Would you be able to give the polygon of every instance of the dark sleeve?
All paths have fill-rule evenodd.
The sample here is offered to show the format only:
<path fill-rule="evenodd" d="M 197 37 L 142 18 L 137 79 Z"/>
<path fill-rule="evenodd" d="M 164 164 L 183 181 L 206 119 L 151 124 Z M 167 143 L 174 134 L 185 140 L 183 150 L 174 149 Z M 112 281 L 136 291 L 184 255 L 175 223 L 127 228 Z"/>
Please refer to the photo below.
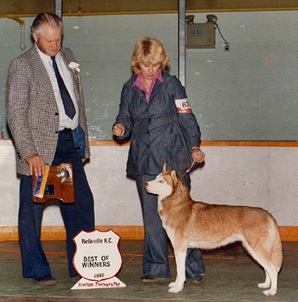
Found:
<path fill-rule="evenodd" d="M 123 86 L 121 93 L 121 98 L 119 108 L 119 112 L 116 118 L 116 120 L 113 126 L 118 123 L 120 123 L 124 125 L 125 129 L 124 135 L 121 137 L 114 137 L 115 139 L 120 140 L 127 140 L 130 136 L 133 128 L 133 124 L 131 118 L 129 110 L 129 104 L 131 100 L 131 86 L 129 83 L 125 83 Z"/>
<path fill-rule="evenodd" d="M 173 75 L 173 85 L 175 93 L 174 97 L 175 101 L 175 104 L 178 115 L 179 124 L 184 135 L 184 136 L 189 143 L 190 147 L 200 146 L 201 135 L 200 128 L 197 122 L 197 120 L 191 109 L 191 105 L 188 100 L 186 95 L 185 88 L 177 78 Z"/>

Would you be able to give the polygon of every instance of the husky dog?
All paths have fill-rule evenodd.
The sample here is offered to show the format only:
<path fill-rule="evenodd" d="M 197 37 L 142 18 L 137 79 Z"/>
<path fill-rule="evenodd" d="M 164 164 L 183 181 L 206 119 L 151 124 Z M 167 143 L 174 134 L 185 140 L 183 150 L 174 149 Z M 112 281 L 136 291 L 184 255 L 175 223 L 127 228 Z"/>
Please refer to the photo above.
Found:
<path fill-rule="evenodd" d="M 253 258 L 264 268 L 266 276 L 265 282 L 258 284 L 258 287 L 266 289 L 262 292 L 267 296 L 272 296 L 276 294 L 277 288 L 278 275 L 283 261 L 282 247 L 277 224 L 272 215 L 262 208 L 245 206 L 217 205 L 192 200 L 189 190 L 183 183 L 181 178 L 175 170 L 168 171 L 165 164 L 163 170 L 154 180 L 145 183 L 146 192 L 158 195 L 158 211 L 164 227 L 172 244 L 174 251 L 177 272 L 176 281 L 169 284 L 169 292 L 176 293 L 182 291 L 186 277 L 185 276 L 185 261 L 188 248 L 213 249 L 238 241 L 241 241 L 244 247 Z"/>

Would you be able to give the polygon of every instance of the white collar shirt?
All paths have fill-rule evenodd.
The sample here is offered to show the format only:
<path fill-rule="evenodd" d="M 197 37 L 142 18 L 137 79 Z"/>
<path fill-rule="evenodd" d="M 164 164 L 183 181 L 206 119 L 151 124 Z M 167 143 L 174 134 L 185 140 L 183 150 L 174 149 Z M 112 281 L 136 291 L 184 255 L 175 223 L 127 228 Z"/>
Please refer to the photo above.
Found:
<path fill-rule="evenodd" d="M 58 68 L 61 75 L 69 93 L 73 101 L 76 111 L 76 113 L 73 119 L 69 118 L 65 113 L 64 107 L 57 81 L 55 73 L 53 67 L 53 63 L 51 57 L 43 53 L 39 49 L 36 44 L 38 52 L 48 74 L 51 82 L 57 104 L 59 112 L 59 130 L 62 130 L 66 128 L 75 129 L 78 125 L 78 106 L 76 98 L 74 91 L 73 83 L 70 72 L 59 53 L 55 57 Z"/>

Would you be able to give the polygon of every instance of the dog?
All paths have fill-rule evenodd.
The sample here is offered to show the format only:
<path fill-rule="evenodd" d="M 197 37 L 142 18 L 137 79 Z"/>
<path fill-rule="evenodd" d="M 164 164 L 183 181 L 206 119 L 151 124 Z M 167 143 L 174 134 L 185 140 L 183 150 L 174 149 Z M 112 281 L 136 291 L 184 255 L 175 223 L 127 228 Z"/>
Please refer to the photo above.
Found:
<path fill-rule="evenodd" d="M 161 173 L 153 180 L 145 183 L 145 189 L 149 193 L 158 195 L 158 212 L 164 227 L 173 247 L 176 265 L 177 274 L 175 282 L 169 283 L 169 292 L 176 293 L 182 291 L 186 279 L 185 270 L 186 253 L 188 248 L 213 249 L 238 241 L 240 241 L 249 254 L 262 266 L 266 273 L 265 282 L 258 284 L 258 287 L 264 289 L 263 294 L 267 296 L 271 296 L 275 295 L 277 290 L 278 274 L 281 268 L 283 259 L 281 242 L 276 221 L 270 213 L 262 208 L 245 206 L 220 205 L 210 204 L 192 200 L 189 189 L 183 183 L 182 179 L 175 170 L 169 171 L 165 163 Z"/>

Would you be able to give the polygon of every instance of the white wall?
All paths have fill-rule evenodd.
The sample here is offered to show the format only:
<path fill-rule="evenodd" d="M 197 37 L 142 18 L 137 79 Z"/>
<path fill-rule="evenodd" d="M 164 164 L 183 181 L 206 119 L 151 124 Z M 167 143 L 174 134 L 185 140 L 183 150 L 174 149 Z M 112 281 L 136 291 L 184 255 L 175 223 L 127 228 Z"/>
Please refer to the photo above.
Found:
<path fill-rule="evenodd" d="M 298 156 L 298 148 L 276 147 L 203 147 L 206 154 L 205 166 L 192 172 L 192 189 L 191 194 L 194 199 L 213 203 L 256 206 L 263 207 L 273 213 L 279 225 L 284 226 L 298 226 L 298 195 L 297 191 L 298 171 L 296 164 Z M 142 225 L 142 220 L 140 206 L 134 181 L 126 178 L 125 167 L 128 147 L 107 147 L 92 147 L 92 160 L 86 167 L 87 174 L 95 199 L 96 225 Z M 18 181 L 15 175 L 15 160 L 14 149 L 6 143 L 1 145 L 0 140 L 0 202 L 2 213 L 0 217 L 0 226 L 17 226 L 18 199 Z M 43 225 L 56 226 L 63 225 L 58 206 L 49 206 L 44 213 Z"/>

